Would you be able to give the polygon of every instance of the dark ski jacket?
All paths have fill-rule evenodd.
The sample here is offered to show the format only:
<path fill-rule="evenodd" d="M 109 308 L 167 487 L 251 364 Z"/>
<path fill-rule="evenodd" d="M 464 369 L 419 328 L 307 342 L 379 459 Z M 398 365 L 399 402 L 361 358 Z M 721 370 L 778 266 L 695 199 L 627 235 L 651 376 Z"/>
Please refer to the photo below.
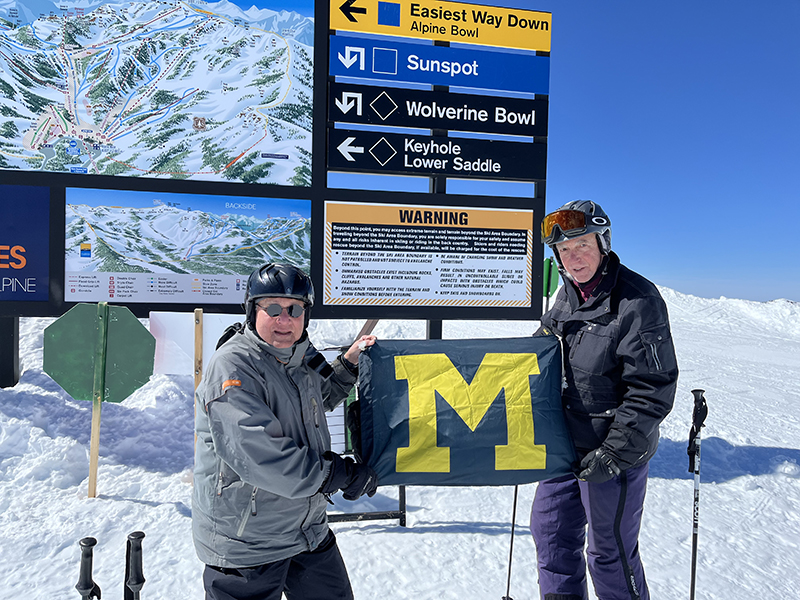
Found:
<path fill-rule="evenodd" d="M 542 327 L 534 335 L 556 334 L 561 340 L 564 360 L 563 410 L 579 459 L 602 445 L 614 454 L 622 470 L 646 463 L 657 450 L 659 425 L 672 408 L 677 385 L 678 367 L 669 325 L 667 308 L 655 285 L 640 275 L 621 264 L 617 255 L 611 252 L 601 281 L 589 299 L 584 303 L 575 285 L 566 279 L 552 309 L 541 318 Z"/>

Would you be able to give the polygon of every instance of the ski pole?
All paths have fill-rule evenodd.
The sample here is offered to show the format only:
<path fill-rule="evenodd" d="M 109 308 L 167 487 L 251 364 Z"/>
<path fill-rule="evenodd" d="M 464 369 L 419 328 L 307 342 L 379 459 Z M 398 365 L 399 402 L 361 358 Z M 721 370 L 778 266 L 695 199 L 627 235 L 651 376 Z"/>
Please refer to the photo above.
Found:
<path fill-rule="evenodd" d="M 92 579 L 93 555 L 93 547 L 97 544 L 97 540 L 92 537 L 87 537 L 80 540 L 79 544 L 81 548 L 81 555 L 79 579 L 75 587 L 80 594 L 83 600 L 88 600 L 101 597 L 101 591 L 99 587 Z"/>
<path fill-rule="evenodd" d="M 696 568 L 698 544 L 699 520 L 700 465 L 701 455 L 701 430 L 708 413 L 708 409 L 704 395 L 704 390 L 695 388 L 692 392 L 694 399 L 694 408 L 687 452 L 689 456 L 689 471 L 694 473 L 693 529 L 690 600 L 694 600 L 695 594 Z"/>
<path fill-rule="evenodd" d="M 510 596 L 511 569 L 512 565 L 513 549 L 517 506 L 518 490 L 518 485 L 515 485 L 514 492 L 514 496 L 512 514 L 512 520 L 511 537 L 508 568 L 508 575 L 506 595 L 502 597 L 502 600 L 513 600 Z"/>
<path fill-rule="evenodd" d="M 137 531 L 128 535 L 128 539 L 126 557 L 126 566 L 124 592 L 124 600 L 139 600 L 140 596 L 140 592 L 145 582 L 142 566 L 142 541 L 145 535 L 142 531 Z"/>

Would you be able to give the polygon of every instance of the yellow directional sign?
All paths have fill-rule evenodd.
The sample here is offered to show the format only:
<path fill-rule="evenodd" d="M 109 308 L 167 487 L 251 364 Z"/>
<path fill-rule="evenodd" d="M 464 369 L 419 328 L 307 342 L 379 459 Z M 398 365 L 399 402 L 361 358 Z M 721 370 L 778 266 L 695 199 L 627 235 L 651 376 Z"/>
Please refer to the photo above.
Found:
<path fill-rule="evenodd" d="M 464 43 L 550 52 L 552 13 L 518 9 L 513 9 L 436 0 L 397 0 L 393 1 L 373 0 L 330 0 L 330 28 L 336 30 L 388 35 L 412 38 Z"/>

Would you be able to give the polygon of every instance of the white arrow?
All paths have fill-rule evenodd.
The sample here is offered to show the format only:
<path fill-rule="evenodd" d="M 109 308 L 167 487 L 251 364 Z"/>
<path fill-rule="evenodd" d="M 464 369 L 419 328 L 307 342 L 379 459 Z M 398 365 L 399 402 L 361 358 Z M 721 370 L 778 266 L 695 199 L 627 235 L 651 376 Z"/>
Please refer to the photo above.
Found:
<path fill-rule="evenodd" d="M 351 153 L 364 153 L 364 147 L 358 146 L 351 146 L 350 144 L 355 141 L 355 137 L 347 137 L 338 147 L 337 145 L 337 150 L 345 157 L 347 161 L 355 162 L 355 158 L 352 157 Z"/>
<path fill-rule="evenodd" d="M 345 56 L 338 52 L 338 57 L 344 66 L 348 69 L 354 64 L 356 60 L 359 60 L 359 70 L 365 70 L 365 48 L 346 46 L 345 49 Z"/>
<path fill-rule="evenodd" d="M 335 103 L 342 113 L 346 114 L 355 106 L 357 115 L 362 116 L 362 94 L 353 92 L 343 92 L 341 102 L 339 99 L 335 99 Z"/>

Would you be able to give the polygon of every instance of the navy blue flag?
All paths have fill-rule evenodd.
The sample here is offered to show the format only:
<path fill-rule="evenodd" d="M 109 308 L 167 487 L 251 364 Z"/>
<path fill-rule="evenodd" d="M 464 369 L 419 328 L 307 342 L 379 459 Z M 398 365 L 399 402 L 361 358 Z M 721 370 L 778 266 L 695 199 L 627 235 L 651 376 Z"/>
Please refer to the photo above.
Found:
<path fill-rule="evenodd" d="M 362 459 L 378 473 L 382 485 L 513 485 L 533 482 L 569 473 L 575 458 L 561 408 L 561 347 L 554 336 L 517 338 L 460 340 L 380 341 L 361 354 L 359 365 L 359 394 Z"/>

